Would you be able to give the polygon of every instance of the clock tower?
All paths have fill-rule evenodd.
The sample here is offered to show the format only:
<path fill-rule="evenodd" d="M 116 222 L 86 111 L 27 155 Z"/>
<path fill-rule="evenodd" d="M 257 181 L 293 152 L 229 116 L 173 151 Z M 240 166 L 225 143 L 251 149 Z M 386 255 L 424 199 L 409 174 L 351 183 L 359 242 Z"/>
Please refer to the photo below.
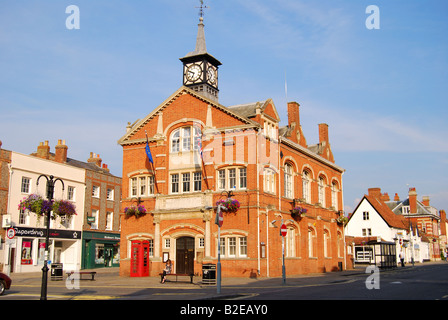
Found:
<path fill-rule="evenodd" d="M 196 91 L 200 94 L 214 101 L 218 101 L 218 68 L 221 64 L 221 62 L 208 53 L 206 47 L 204 28 L 202 9 L 201 5 L 201 11 L 195 50 L 189 53 L 184 57 L 179 59 L 183 62 L 183 85 L 188 87 Z"/>

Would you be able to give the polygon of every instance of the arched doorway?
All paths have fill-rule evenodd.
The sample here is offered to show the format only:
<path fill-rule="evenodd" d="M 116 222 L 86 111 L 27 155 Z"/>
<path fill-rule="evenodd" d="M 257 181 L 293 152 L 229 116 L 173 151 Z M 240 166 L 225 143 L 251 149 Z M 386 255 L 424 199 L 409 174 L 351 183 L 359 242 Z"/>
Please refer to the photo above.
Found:
<path fill-rule="evenodd" d="M 192 237 L 181 237 L 176 240 L 176 273 L 181 274 L 194 274 L 194 259 L 195 239 Z"/>

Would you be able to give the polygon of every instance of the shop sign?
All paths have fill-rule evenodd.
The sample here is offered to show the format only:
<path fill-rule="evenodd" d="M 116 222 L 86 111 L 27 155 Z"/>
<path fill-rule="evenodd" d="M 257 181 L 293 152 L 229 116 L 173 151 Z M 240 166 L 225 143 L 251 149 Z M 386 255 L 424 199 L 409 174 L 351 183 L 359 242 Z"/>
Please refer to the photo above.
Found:
<path fill-rule="evenodd" d="M 47 232 L 46 233 L 46 229 L 36 228 L 18 227 L 14 227 L 15 235 L 22 237 L 45 237 Z M 49 229 L 49 237 L 52 238 L 75 239 L 81 239 L 82 232 L 77 230 L 69 230 Z"/>

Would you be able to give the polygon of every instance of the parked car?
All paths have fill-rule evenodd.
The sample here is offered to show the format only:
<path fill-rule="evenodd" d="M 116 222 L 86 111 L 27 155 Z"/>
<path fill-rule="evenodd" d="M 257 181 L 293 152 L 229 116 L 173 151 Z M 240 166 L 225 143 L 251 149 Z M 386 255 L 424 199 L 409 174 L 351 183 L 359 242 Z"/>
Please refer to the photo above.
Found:
<path fill-rule="evenodd" d="M 9 290 L 12 282 L 11 278 L 6 275 L 7 274 L 0 273 L 0 295 L 1 295 L 6 291 L 4 290 Z"/>

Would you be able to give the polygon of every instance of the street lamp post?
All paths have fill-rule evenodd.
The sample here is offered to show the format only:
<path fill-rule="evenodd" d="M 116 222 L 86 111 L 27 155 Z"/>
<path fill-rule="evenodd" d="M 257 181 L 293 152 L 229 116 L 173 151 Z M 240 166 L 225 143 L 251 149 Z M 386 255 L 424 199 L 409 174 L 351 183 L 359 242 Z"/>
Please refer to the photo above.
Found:
<path fill-rule="evenodd" d="M 220 203 L 219 203 L 217 207 L 217 210 L 215 222 L 218 226 L 218 253 L 217 274 L 217 294 L 221 294 L 221 274 L 220 247 L 220 231 L 223 221 L 222 215 L 222 211 L 228 210 Z M 225 193 L 227 194 L 227 198 L 230 198 L 235 195 L 233 194 L 232 190 L 228 191 L 224 191 L 221 193 Z"/>
<path fill-rule="evenodd" d="M 47 294 L 48 268 L 47 264 L 49 256 L 49 234 L 50 224 L 51 208 L 49 208 L 46 213 L 46 219 L 47 217 L 46 226 L 46 240 L 44 260 L 44 265 L 42 269 L 42 274 L 41 295 L 40 300 L 47 300 Z M 63 181 L 59 178 L 54 179 L 54 176 L 50 175 L 49 177 L 43 174 L 38 177 L 36 185 L 40 184 L 39 183 L 39 179 L 42 177 L 46 178 L 47 182 L 46 185 L 46 196 L 50 203 L 53 199 L 54 191 L 54 186 L 57 181 L 60 181 L 62 185 L 62 190 L 64 190 L 64 185 Z"/>

